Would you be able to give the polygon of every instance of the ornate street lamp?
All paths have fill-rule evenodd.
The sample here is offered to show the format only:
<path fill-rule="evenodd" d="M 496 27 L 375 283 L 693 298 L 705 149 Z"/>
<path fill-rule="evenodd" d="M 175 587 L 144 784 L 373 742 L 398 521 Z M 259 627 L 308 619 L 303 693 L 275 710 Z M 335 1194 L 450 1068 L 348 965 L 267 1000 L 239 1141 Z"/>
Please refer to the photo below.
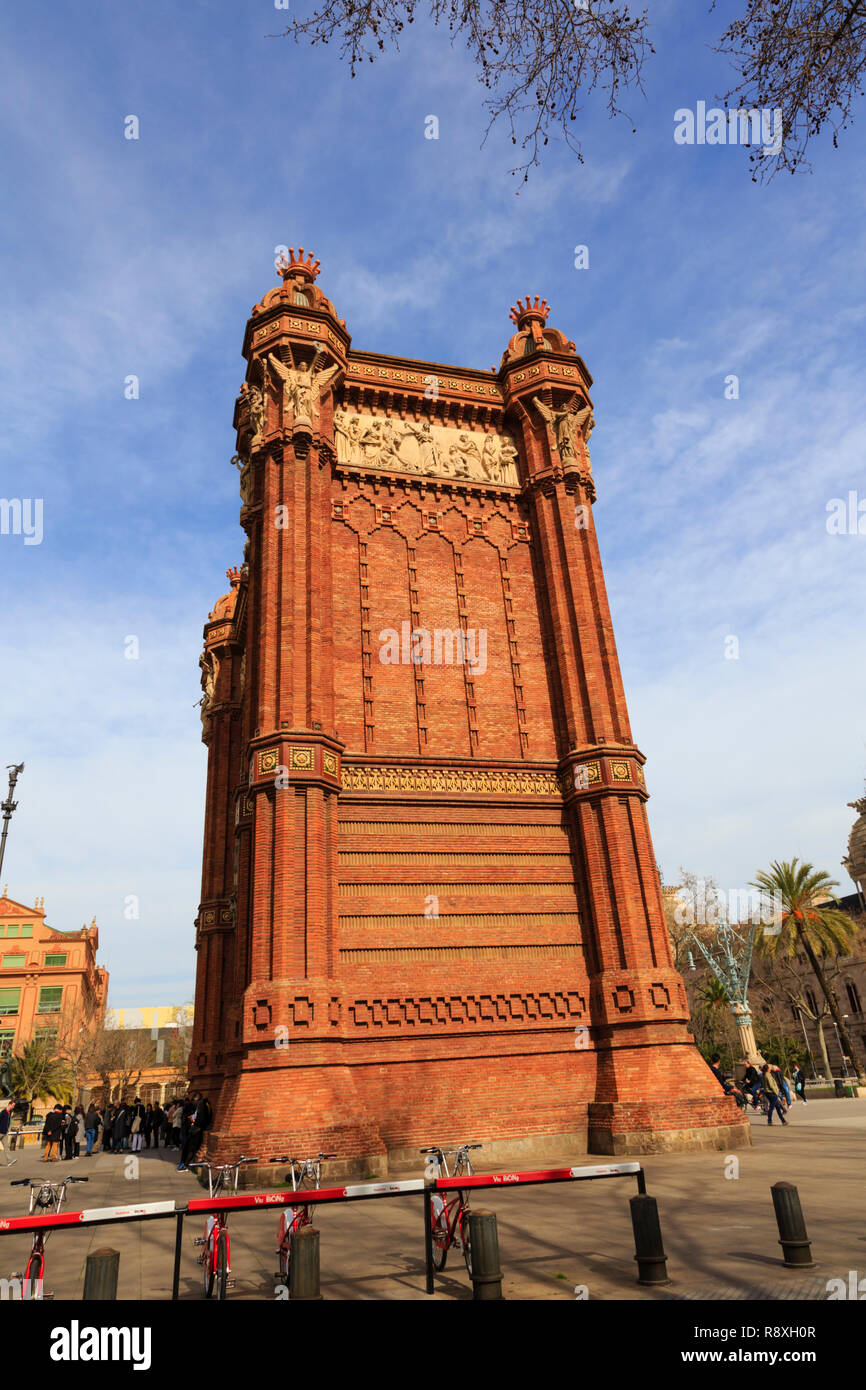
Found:
<path fill-rule="evenodd" d="M 18 776 L 24 769 L 24 763 L 17 765 L 8 765 L 9 775 L 9 782 L 7 799 L 0 804 L 0 810 L 2 810 L 3 826 L 0 836 L 0 875 L 2 875 L 2 868 L 9 825 L 12 814 L 17 806 L 17 802 L 13 800 L 13 795 Z"/>
<path fill-rule="evenodd" d="M 762 927 L 753 925 L 743 936 L 732 924 L 724 920 L 716 928 L 715 942 L 710 948 L 693 928 L 689 928 L 693 944 L 700 950 L 715 977 L 723 986 L 727 994 L 731 1012 L 738 1026 L 742 1056 L 746 1063 L 763 1064 L 764 1060 L 757 1048 L 747 994 L 755 939 Z"/>

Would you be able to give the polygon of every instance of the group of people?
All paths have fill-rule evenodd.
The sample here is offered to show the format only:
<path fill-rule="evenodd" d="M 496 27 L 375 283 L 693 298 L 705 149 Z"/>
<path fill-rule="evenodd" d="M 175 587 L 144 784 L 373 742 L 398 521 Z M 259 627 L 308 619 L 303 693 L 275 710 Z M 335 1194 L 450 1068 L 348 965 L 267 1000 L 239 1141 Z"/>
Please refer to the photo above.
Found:
<path fill-rule="evenodd" d="M 47 1162 L 91 1157 L 95 1150 L 118 1152 L 139 1152 L 143 1149 L 158 1148 L 162 1137 L 163 1147 L 180 1150 L 181 1160 L 177 1167 L 183 1170 L 202 1142 L 205 1130 L 212 1124 L 212 1110 L 206 1098 L 196 1092 L 184 1099 L 175 1099 L 164 1108 L 159 1102 L 144 1104 L 140 1097 L 103 1106 L 91 1102 L 87 1110 L 83 1107 L 57 1104 L 46 1116 L 42 1134 L 43 1160 Z"/>
<path fill-rule="evenodd" d="M 772 1124 L 774 1113 L 778 1114 L 781 1124 L 786 1125 L 785 1115 L 793 1106 L 792 1091 L 805 1105 L 806 1076 L 801 1067 L 796 1065 L 789 1080 L 777 1065 L 764 1062 L 760 1067 L 750 1064 L 746 1067 L 739 1089 L 735 1084 L 733 1078 L 722 1070 L 720 1054 L 716 1054 L 711 1058 L 710 1068 L 726 1094 L 733 1095 L 743 1107 L 750 1101 L 756 1110 L 764 1096 L 768 1103 L 767 1117 L 768 1124 Z"/>

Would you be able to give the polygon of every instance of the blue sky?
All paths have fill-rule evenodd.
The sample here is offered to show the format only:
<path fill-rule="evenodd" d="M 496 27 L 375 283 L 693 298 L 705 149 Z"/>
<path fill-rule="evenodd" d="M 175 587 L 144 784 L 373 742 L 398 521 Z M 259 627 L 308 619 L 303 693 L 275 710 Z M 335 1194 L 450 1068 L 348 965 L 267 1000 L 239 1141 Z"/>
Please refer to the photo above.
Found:
<path fill-rule="evenodd" d="M 446 37 L 417 22 L 403 47 L 351 78 L 333 46 L 312 51 L 277 37 L 282 15 L 265 3 L 7 5 L 0 19 L 3 192 L 0 226 L 2 286 L 0 496 L 44 499 L 43 543 L 0 535 L 4 622 L 0 628 L 0 763 L 26 760 L 3 876 L 13 897 L 44 896 L 50 924 L 68 930 L 97 916 L 114 1006 L 180 1002 L 192 995 L 205 767 L 198 712 L 201 626 L 242 550 L 231 416 L 244 365 L 239 352 L 249 309 L 275 281 L 274 247 L 302 244 L 322 260 L 320 284 L 346 319 L 356 347 L 486 368 L 497 362 L 510 334 L 509 307 L 522 293 L 543 294 L 594 374 L 596 517 L 635 737 L 645 753 L 656 855 L 670 881 L 680 865 L 740 888 L 773 857 L 805 856 L 852 886 L 839 865 L 866 770 L 865 534 L 828 535 L 827 503 L 854 490 L 864 500 L 864 193 L 861 128 L 815 147 L 814 173 L 753 185 L 745 149 L 674 144 L 674 111 L 720 95 L 728 85 L 725 62 L 707 49 L 733 6 L 650 4 L 656 53 L 627 121 L 607 122 L 601 101 L 589 100 L 579 121 L 586 164 L 555 143 L 526 186 L 508 176 L 513 150 L 503 130 L 479 148 L 486 121 L 471 62 Z M 140 140 L 122 138 L 128 114 L 140 118 Z M 124 399 L 124 377 L 140 377 L 140 399 Z M 575 245 L 589 246 L 589 269 L 574 269 Z M 725 376 L 739 376 L 739 400 L 725 400 Z M 423 138 L 427 115 L 439 116 L 439 140 Z M 128 635 L 140 639 L 140 660 L 123 658 Z M 128 896 L 140 899 L 139 920 L 123 918 Z M 729 635 L 739 640 L 738 660 L 724 658 Z"/>

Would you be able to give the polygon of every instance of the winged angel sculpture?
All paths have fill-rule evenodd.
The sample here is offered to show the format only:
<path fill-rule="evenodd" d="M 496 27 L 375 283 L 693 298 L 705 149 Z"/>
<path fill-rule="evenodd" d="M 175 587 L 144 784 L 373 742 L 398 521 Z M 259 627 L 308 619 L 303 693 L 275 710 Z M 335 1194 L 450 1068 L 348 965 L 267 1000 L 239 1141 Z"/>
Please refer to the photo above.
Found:
<path fill-rule="evenodd" d="M 283 412 L 290 408 L 293 415 L 293 433 L 312 432 L 314 413 L 317 413 L 321 393 L 340 371 L 340 365 L 336 364 L 325 370 L 318 370 L 318 364 L 325 356 L 324 350 L 320 347 L 309 365 L 297 364 L 287 344 L 291 365 L 287 366 L 271 352 L 268 357 L 268 362 L 283 384 Z"/>
<path fill-rule="evenodd" d="M 576 442 L 579 435 L 582 439 L 587 447 L 594 425 L 592 406 L 588 405 L 574 413 L 569 409 L 555 410 L 549 407 L 535 395 L 533 401 L 542 416 L 553 431 L 561 461 L 567 463 L 576 460 Z M 588 464 L 589 462 L 588 446 L 586 451 Z"/>

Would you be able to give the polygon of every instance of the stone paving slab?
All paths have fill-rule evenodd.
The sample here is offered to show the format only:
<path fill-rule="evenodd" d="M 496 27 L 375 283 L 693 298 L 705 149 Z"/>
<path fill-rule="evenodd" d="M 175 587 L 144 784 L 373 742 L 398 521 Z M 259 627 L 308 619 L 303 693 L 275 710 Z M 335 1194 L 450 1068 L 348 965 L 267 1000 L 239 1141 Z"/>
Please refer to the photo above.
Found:
<path fill-rule="evenodd" d="M 672 1283 L 653 1291 L 637 1286 L 628 1200 L 637 1189 L 632 1178 L 478 1192 L 473 1206 L 497 1212 L 504 1294 L 509 1300 L 575 1300 L 575 1289 L 585 1289 L 590 1300 L 802 1300 L 827 1298 L 827 1280 L 866 1274 L 866 1196 L 862 1179 L 866 1099 L 798 1103 L 786 1128 L 752 1118 L 753 1147 L 732 1153 L 661 1154 L 644 1157 L 648 1191 L 657 1198 Z M 320 1214 L 322 1291 L 327 1300 L 424 1300 L 422 1198 L 412 1196 L 328 1206 Z M 66 1164 L 43 1165 L 37 1151 L 24 1150 L 14 1168 L 0 1167 L 0 1217 L 26 1214 L 25 1190 L 8 1186 L 12 1177 L 88 1176 L 89 1184 L 72 1187 L 68 1210 L 172 1199 L 180 1204 L 204 1194 L 192 1174 L 176 1172 L 176 1151 L 142 1152 L 136 1175 L 129 1155 L 104 1154 Z M 119 1297 L 129 1300 L 169 1298 L 176 1223 L 166 1220 L 58 1231 L 48 1242 L 46 1286 L 59 1299 L 80 1299 L 87 1252 L 107 1246 L 121 1251 Z M 276 1211 L 236 1213 L 231 1217 L 233 1300 L 273 1300 L 276 1296 Z M 817 1269 L 790 1275 L 783 1269 L 769 1188 L 778 1179 L 798 1185 Z M 201 1218 L 186 1218 L 180 1298 L 201 1299 L 201 1275 L 192 1241 L 205 1225 Z M 452 1302 L 472 1298 L 463 1260 L 452 1251 L 433 1298 Z M 31 1239 L 28 1235 L 0 1235 L 0 1277 L 24 1268 Z M 599 1163 L 601 1158 L 571 1152 L 545 1166 Z M 500 1171 L 500 1166 L 480 1162 L 478 1171 Z"/>

